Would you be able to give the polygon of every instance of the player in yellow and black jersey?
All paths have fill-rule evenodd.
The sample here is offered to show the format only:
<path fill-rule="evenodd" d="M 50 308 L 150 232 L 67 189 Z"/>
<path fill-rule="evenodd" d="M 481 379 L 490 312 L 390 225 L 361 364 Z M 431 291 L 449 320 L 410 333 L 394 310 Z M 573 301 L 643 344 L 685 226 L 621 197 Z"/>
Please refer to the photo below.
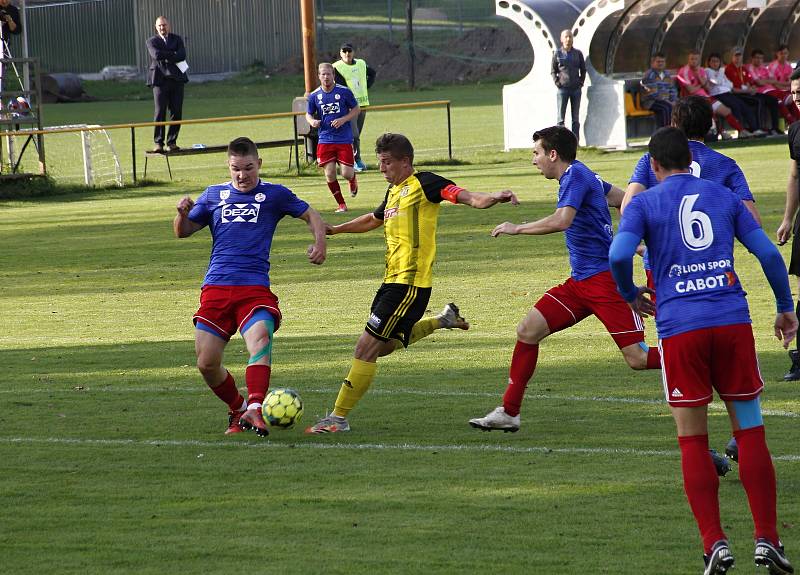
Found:
<path fill-rule="evenodd" d="M 390 185 L 383 202 L 374 212 L 365 214 L 345 223 L 327 228 L 328 235 L 343 233 L 363 233 L 383 226 L 387 245 L 384 281 L 375 296 L 364 332 L 358 341 L 350 370 L 341 387 L 333 411 L 305 431 L 314 434 L 350 431 L 346 417 L 367 390 L 375 376 L 377 358 L 407 346 L 441 328 L 468 329 L 469 325 L 459 314 L 458 307 L 452 303 L 446 305 L 442 313 L 432 318 L 421 319 L 429 301 L 432 283 L 432 268 L 436 253 L 436 230 L 441 200 L 482 209 L 506 202 L 518 203 L 516 196 L 509 190 L 489 194 L 469 191 L 432 172 L 416 172 L 413 166 L 414 152 L 411 142 L 404 135 L 387 133 L 378 138 L 375 147 L 381 173 Z"/>

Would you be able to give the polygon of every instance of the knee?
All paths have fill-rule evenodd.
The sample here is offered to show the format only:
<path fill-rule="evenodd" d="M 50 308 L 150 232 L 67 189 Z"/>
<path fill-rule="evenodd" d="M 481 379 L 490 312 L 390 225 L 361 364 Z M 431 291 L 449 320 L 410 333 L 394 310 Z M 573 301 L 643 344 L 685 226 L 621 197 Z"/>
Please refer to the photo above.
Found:
<path fill-rule="evenodd" d="M 213 358 L 200 355 L 197 359 L 197 367 L 201 374 L 205 376 L 210 376 L 215 374 L 221 368 L 221 364 Z"/>
<path fill-rule="evenodd" d="M 543 339 L 543 335 L 534 323 L 529 321 L 523 320 L 517 325 L 516 332 L 517 339 L 526 343 L 533 344 L 538 344 Z"/>
<path fill-rule="evenodd" d="M 638 346 L 627 350 L 623 350 L 623 356 L 629 367 L 635 370 L 643 370 L 647 369 L 647 352 Z"/>

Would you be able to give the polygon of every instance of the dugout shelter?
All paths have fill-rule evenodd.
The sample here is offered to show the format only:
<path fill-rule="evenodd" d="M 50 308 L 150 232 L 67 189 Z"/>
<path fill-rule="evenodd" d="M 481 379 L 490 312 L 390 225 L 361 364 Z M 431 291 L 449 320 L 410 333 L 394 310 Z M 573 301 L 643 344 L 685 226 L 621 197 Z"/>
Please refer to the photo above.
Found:
<path fill-rule="evenodd" d="M 651 54 L 660 51 L 666 54 L 668 69 L 674 70 L 685 64 L 689 50 L 694 49 L 701 53 L 703 63 L 710 52 L 720 52 L 727 63 L 733 47 L 744 48 L 746 62 L 751 51 L 756 48 L 763 50 L 769 59 L 779 44 L 788 44 L 792 61 L 800 57 L 800 33 L 795 32 L 800 20 L 800 0 L 495 0 L 496 14 L 511 20 L 521 28 L 531 42 L 534 58 L 531 70 L 521 81 L 503 87 L 504 143 L 506 149 L 532 147 L 531 136 L 535 130 L 556 123 L 556 91 L 550 72 L 552 54 L 560 45 L 560 30 L 571 29 L 574 36 L 574 47 L 581 50 L 586 58 L 587 78 L 581 103 L 581 144 L 624 149 L 629 143 L 629 126 L 626 121 L 625 92 L 648 68 Z"/>

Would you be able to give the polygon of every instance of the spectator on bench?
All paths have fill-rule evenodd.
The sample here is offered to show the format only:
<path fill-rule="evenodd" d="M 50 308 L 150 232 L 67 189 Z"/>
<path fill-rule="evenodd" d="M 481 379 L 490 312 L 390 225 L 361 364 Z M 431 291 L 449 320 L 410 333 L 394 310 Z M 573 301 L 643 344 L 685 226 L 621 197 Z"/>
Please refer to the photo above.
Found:
<path fill-rule="evenodd" d="M 745 66 L 748 70 L 754 81 L 757 86 L 758 92 L 766 94 L 778 101 L 779 110 L 788 125 L 797 120 L 796 108 L 787 106 L 786 100 L 789 95 L 788 91 L 781 90 L 776 84 L 776 80 L 769 71 L 768 66 L 764 64 L 764 53 L 761 49 L 756 49 L 751 52 L 751 58 L 750 63 Z"/>
<path fill-rule="evenodd" d="M 705 70 L 700 65 L 700 55 L 696 50 L 691 50 L 688 55 L 687 64 L 680 68 L 677 74 L 676 79 L 681 88 L 681 96 L 697 95 L 707 98 L 711 104 L 714 113 L 726 119 L 731 126 L 741 135 L 744 129 L 730 109 L 720 101 L 712 97 L 709 92 L 711 86 Z M 729 135 L 720 129 L 722 139 L 730 139 Z"/>
<path fill-rule="evenodd" d="M 645 74 L 640 82 L 641 92 L 641 104 L 644 108 L 654 112 L 658 128 L 670 125 L 673 105 L 677 98 L 677 91 L 673 78 L 666 69 L 666 62 L 665 55 L 661 52 L 657 52 L 651 57 L 650 68 Z"/>
<path fill-rule="evenodd" d="M 732 91 L 733 85 L 726 75 L 722 66 L 722 59 L 720 53 L 714 53 L 709 54 L 705 71 L 708 79 L 709 85 L 708 91 L 713 98 L 721 102 L 732 110 L 734 115 L 743 121 L 748 129 L 739 131 L 739 137 L 744 138 L 752 136 L 763 136 L 767 133 L 760 129 L 757 114 L 757 101 L 748 102 Z"/>
<path fill-rule="evenodd" d="M 758 88 L 750 73 L 743 63 L 743 50 L 736 46 L 731 53 L 731 61 L 725 68 L 725 74 L 733 86 L 732 91 L 742 99 L 755 101 L 758 106 L 758 118 L 763 119 L 765 110 L 770 118 L 770 135 L 783 134 L 778 122 L 779 108 L 777 100 L 769 95 L 758 92 Z"/>

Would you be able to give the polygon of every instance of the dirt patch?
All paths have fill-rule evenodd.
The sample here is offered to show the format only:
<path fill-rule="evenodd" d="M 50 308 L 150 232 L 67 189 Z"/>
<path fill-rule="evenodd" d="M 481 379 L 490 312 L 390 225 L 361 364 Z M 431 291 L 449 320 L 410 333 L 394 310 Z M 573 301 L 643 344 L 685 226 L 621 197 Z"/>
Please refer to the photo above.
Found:
<path fill-rule="evenodd" d="M 444 46 L 432 47 L 421 45 L 415 47 L 416 62 L 415 77 L 418 85 L 473 83 L 496 79 L 520 79 L 530 71 L 533 61 L 532 48 L 525 34 L 516 27 L 480 28 L 467 31 Z M 355 47 L 357 58 L 363 58 L 377 73 L 377 82 L 406 81 L 409 73 L 409 53 L 405 45 L 391 42 L 384 38 L 371 35 L 347 37 Z M 271 74 L 302 74 L 302 56 L 288 60 Z M 339 58 L 338 51 L 330 53 L 318 54 L 320 61 L 334 61 Z"/>

